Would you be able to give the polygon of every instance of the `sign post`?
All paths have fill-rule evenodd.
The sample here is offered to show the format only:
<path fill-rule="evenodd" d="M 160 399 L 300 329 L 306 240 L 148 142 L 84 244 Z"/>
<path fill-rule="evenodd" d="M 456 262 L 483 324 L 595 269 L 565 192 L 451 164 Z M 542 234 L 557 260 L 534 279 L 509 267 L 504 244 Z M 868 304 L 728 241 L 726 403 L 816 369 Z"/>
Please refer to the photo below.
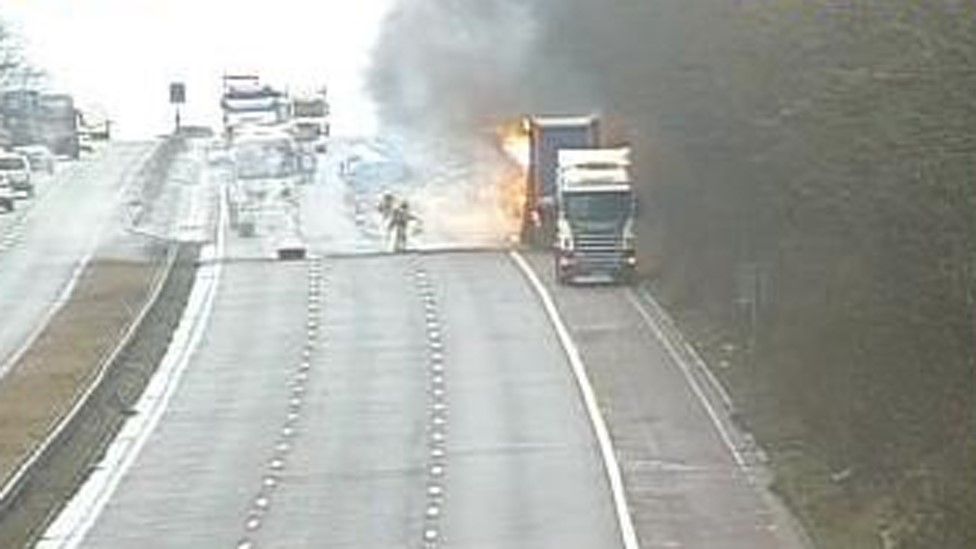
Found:
<path fill-rule="evenodd" d="M 175 133 L 179 132 L 181 127 L 180 106 L 185 103 L 186 93 L 185 84 L 181 82 L 174 82 L 170 84 L 169 93 L 170 103 L 174 105 L 175 113 Z"/>

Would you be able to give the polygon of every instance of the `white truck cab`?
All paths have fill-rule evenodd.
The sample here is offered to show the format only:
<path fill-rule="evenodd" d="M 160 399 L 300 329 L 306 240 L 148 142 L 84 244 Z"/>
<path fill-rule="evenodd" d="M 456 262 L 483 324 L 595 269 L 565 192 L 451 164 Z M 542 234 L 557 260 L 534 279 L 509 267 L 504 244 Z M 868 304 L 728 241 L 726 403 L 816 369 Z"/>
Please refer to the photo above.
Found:
<path fill-rule="evenodd" d="M 570 282 L 582 277 L 595 277 L 627 282 L 632 278 L 636 268 L 634 225 L 636 214 L 636 203 L 630 167 L 630 148 L 622 147 L 611 149 L 568 149 L 559 151 L 557 198 L 557 225 L 555 269 L 558 281 L 562 283 Z"/>

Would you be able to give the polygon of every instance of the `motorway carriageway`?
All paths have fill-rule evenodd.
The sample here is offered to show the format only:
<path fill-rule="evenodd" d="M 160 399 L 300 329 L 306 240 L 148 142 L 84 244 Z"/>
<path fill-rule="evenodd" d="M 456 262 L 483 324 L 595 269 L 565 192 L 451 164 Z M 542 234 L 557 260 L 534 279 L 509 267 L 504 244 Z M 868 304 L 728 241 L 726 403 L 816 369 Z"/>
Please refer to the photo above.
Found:
<path fill-rule="evenodd" d="M 92 156 L 84 156 L 81 160 L 59 163 L 55 175 L 35 174 L 37 197 L 18 201 L 15 212 L 0 215 L 0 340 L 0 375 L 4 372 L 70 293 L 75 279 L 101 242 L 123 227 L 121 206 L 131 177 L 154 147 L 150 142 L 111 142 Z"/>
<path fill-rule="evenodd" d="M 633 292 L 625 288 L 555 288 L 544 255 L 515 260 L 508 252 L 328 255 L 328 246 L 341 241 L 366 250 L 342 193 L 345 184 L 326 161 L 315 185 L 304 192 L 303 211 L 318 211 L 316 230 L 306 230 L 315 257 L 303 262 L 268 262 L 266 242 L 225 233 L 209 251 L 218 261 L 206 261 L 186 324 L 199 327 L 196 336 L 177 337 L 169 353 L 177 357 L 156 421 L 116 442 L 106 481 L 88 484 L 53 527 L 40 547 L 336 547 L 593 548 L 616 547 L 773 548 L 803 547 L 792 525 L 766 493 L 727 435 L 728 425 L 718 418 L 642 315 Z M 587 403 L 574 366 L 585 366 L 599 410 Z M 615 447 L 608 461 L 595 414 L 605 419 Z M 564 330 L 540 296 L 551 294 L 565 322 Z M 624 491 L 616 491 L 612 473 L 619 462 Z M 322 225 L 321 217 L 348 220 Z M 540 278 L 535 285 L 525 267 Z"/>

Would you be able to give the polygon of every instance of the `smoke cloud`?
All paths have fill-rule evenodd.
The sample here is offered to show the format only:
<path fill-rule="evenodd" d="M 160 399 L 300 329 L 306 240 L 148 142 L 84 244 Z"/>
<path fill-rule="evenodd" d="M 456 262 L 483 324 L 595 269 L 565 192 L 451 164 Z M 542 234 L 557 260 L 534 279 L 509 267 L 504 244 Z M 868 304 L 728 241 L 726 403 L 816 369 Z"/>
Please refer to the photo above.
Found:
<path fill-rule="evenodd" d="M 473 242 L 504 242 L 518 231 L 520 209 L 514 206 L 513 194 L 518 195 L 512 161 L 500 147 L 498 129 L 527 114 L 593 112 L 601 108 L 590 78 L 567 62 L 570 57 L 551 47 L 549 7 L 510 0 L 401 0 L 388 16 L 380 34 L 368 83 L 385 131 L 398 137 L 415 178 L 411 199 L 422 210 L 429 225 L 452 238 Z"/>
<path fill-rule="evenodd" d="M 547 53 L 551 18 L 546 17 L 547 7 L 543 4 L 528 4 L 511 0 L 402 0 L 389 16 L 380 35 L 369 82 L 372 95 L 379 106 L 381 120 L 387 125 L 412 133 L 422 133 L 430 136 L 481 137 L 481 132 L 524 113 L 590 111 L 598 109 L 599 105 L 589 79 L 565 61 L 569 58 L 556 51 Z"/>
<path fill-rule="evenodd" d="M 634 147 L 641 208 L 643 265 L 653 267 L 654 258 L 662 255 L 663 224 L 684 239 L 680 248 L 697 249 L 710 238 L 712 213 L 706 214 L 704 223 L 689 214 L 704 211 L 699 193 L 687 186 L 689 182 L 729 178 L 728 161 L 688 163 L 687 158 L 712 159 L 739 139 L 740 107 L 752 99 L 735 97 L 735 90 L 758 88 L 742 85 L 742 78 L 752 78 L 751 67 L 735 63 L 747 57 L 735 53 L 744 34 L 734 15 L 749 11 L 752 1 L 705 0 L 693 2 L 685 0 L 538 0 L 528 3 L 511 0 L 400 0 L 380 32 L 368 88 L 379 107 L 381 123 L 417 140 L 448 140 L 460 149 L 491 145 L 493 127 L 524 114 L 599 114 L 605 145 L 628 143 Z M 727 198 L 721 193 L 708 196 L 722 204 Z M 668 209 L 656 209 L 670 201 Z"/>

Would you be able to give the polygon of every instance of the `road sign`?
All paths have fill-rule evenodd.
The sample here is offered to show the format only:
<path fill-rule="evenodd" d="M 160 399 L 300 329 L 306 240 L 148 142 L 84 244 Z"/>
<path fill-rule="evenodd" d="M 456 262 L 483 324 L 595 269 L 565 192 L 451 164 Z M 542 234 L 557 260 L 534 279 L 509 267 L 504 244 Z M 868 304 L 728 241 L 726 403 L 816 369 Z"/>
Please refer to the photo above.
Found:
<path fill-rule="evenodd" d="M 185 103 L 185 84 L 181 82 L 174 82 L 170 84 L 169 92 L 171 104 L 181 104 Z"/>

